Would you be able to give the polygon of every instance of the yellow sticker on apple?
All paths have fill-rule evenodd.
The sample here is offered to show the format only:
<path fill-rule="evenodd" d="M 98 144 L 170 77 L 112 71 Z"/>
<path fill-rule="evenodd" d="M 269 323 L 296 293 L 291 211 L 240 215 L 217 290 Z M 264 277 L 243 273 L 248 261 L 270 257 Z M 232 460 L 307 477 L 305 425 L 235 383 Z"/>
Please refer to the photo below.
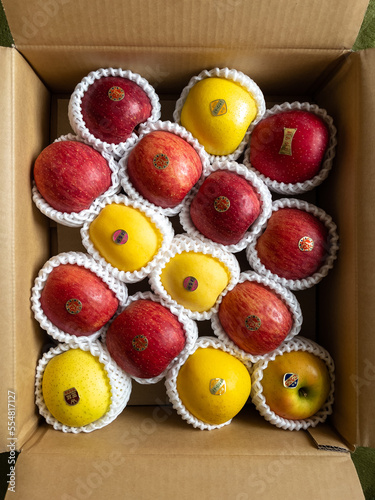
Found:
<path fill-rule="evenodd" d="M 223 395 L 226 391 L 226 383 L 224 379 L 220 378 L 214 378 L 210 380 L 209 389 L 211 394 L 214 395 Z"/>

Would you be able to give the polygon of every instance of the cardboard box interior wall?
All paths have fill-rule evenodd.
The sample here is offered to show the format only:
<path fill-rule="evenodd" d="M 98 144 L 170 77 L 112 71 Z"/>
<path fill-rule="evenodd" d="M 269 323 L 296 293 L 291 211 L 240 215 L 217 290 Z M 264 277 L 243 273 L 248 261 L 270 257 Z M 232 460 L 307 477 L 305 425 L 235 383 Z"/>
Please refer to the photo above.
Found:
<path fill-rule="evenodd" d="M 47 2 L 3 1 L 16 48 L 0 49 L 0 90 L 1 109 L 0 132 L 1 247 L 2 325 L 1 374 L 3 388 L 17 392 L 17 448 L 22 450 L 17 463 L 17 498 L 101 498 L 112 493 L 117 499 L 124 490 L 130 498 L 186 498 L 196 495 L 206 498 L 244 498 L 280 496 L 280 488 L 286 487 L 284 498 L 299 497 L 303 485 L 305 498 L 362 498 L 361 488 L 348 451 L 358 445 L 375 446 L 374 423 L 375 342 L 373 337 L 375 285 L 372 276 L 374 266 L 372 198 L 375 187 L 373 131 L 375 123 L 375 51 L 350 52 L 368 3 L 364 0 L 298 3 L 276 0 L 247 2 L 240 0 L 210 2 L 194 0 L 112 1 L 110 5 L 97 1 L 51 0 Z M 109 66 L 130 69 L 147 78 L 162 98 L 163 119 L 170 119 L 173 103 L 191 76 L 206 68 L 230 66 L 247 74 L 261 86 L 268 103 L 307 99 L 327 109 L 338 129 L 338 146 L 333 171 L 321 187 L 307 196 L 333 216 L 340 235 L 340 254 L 333 271 L 313 290 L 299 293 L 305 320 L 301 334 L 315 339 L 330 351 L 336 363 L 336 401 L 332 417 L 327 423 L 307 432 L 288 432 L 277 429 L 261 419 L 250 405 L 230 425 L 219 431 L 201 432 L 185 424 L 166 403 L 163 383 L 155 387 L 134 387 L 130 405 L 110 426 L 88 435 L 68 435 L 55 431 L 39 420 L 34 402 L 35 363 L 51 342 L 32 318 L 29 292 L 38 271 L 52 254 L 81 247 L 76 231 L 51 224 L 35 207 L 31 199 L 31 168 L 36 155 L 56 137 L 69 129 L 66 114 L 68 96 L 78 81 L 91 70 Z M 6 401 L 1 398 L 1 451 L 7 451 Z"/>

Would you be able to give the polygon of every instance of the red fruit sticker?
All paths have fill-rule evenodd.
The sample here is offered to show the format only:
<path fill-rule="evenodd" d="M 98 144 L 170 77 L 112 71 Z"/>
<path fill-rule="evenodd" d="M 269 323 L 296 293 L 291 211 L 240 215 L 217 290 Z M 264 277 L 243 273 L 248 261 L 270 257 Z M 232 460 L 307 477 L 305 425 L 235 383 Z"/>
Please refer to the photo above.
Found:
<path fill-rule="evenodd" d="M 283 377 L 283 386 L 286 388 L 293 388 L 297 387 L 299 378 L 297 374 L 290 373 L 286 373 Z"/>
<path fill-rule="evenodd" d="M 74 315 L 79 313 L 82 309 L 82 304 L 80 300 L 75 298 L 71 298 L 66 302 L 65 307 L 69 314 L 73 314 Z"/>
<path fill-rule="evenodd" d="M 305 252 L 309 252 L 313 250 L 314 246 L 314 242 L 312 238 L 307 236 L 300 238 L 298 245 L 300 251 Z"/>
<path fill-rule="evenodd" d="M 148 346 L 148 340 L 146 336 L 142 335 L 136 335 L 132 340 L 132 345 L 135 350 L 141 352 L 139 351 L 144 351 Z"/>
<path fill-rule="evenodd" d="M 77 390 L 75 390 L 77 389 L 73 387 L 69 389 L 64 391 L 63 393 L 65 402 L 70 406 L 74 406 L 79 403 L 80 398 Z"/>
<path fill-rule="evenodd" d="M 169 160 L 168 156 L 162 153 L 158 153 L 160 154 L 156 154 L 153 159 L 153 166 L 159 170 L 164 170 L 169 164 Z"/>
<path fill-rule="evenodd" d="M 286 128 L 284 126 L 284 133 L 283 142 L 281 147 L 279 151 L 279 154 L 288 155 L 292 156 L 292 142 L 294 135 L 297 130 L 298 129 Z"/>
<path fill-rule="evenodd" d="M 121 245 L 125 244 L 128 240 L 128 234 L 125 230 L 119 229 L 113 233 L 112 238 L 113 242 L 119 245 Z"/>
<path fill-rule="evenodd" d="M 226 212 L 230 207 L 230 201 L 227 197 L 223 196 L 218 196 L 214 201 L 214 207 L 216 211 L 221 212 Z"/>
<path fill-rule="evenodd" d="M 191 276 L 189 276 L 184 279 L 183 284 L 184 289 L 188 291 L 194 291 L 197 289 L 198 285 L 198 280 L 195 278 Z"/>
<path fill-rule="evenodd" d="M 251 331 L 255 331 L 259 329 L 261 325 L 261 320 L 258 316 L 254 315 L 249 315 L 245 320 L 245 322 L 246 328 L 250 330 Z"/>
<path fill-rule="evenodd" d="M 210 110 L 212 115 L 215 116 L 219 116 L 223 115 L 227 113 L 227 105 L 225 100 L 223 99 L 218 99 L 211 102 L 210 103 Z"/>
<path fill-rule="evenodd" d="M 226 391 L 226 383 L 224 379 L 220 378 L 214 378 L 210 380 L 209 387 L 210 393 L 213 395 L 223 395 Z"/>
<path fill-rule="evenodd" d="M 125 93 L 123 89 L 122 88 L 117 86 L 112 86 L 108 91 L 108 97 L 113 101 L 120 101 L 125 97 Z"/>

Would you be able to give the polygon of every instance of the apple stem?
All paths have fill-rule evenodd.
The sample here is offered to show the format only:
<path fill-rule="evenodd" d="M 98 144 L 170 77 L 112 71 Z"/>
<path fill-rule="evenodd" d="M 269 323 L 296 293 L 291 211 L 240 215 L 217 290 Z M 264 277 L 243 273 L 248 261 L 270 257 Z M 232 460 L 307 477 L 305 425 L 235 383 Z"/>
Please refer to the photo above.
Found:
<path fill-rule="evenodd" d="M 299 391 L 300 395 L 304 396 L 305 397 L 309 396 L 308 395 L 308 394 L 305 389 L 301 388 Z"/>

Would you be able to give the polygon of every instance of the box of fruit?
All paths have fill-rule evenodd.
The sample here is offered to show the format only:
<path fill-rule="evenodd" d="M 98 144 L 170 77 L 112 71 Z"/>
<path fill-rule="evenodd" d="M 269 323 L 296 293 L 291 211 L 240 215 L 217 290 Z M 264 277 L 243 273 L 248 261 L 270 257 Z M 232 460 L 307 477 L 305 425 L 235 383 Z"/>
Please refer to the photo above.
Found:
<path fill-rule="evenodd" d="M 374 316 L 373 195 L 375 188 L 371 167 L 375 157 L 372 134 L 375 124 L 375 50 L 351 52 L 368 0 L 298 3 L 272 0 L 202 2 L 198 0 L 88 2 L 3 0 L 15 46 L 0 49 L 1 87 L 1 221 L 2 347 L 1 450 L 9 455 L 8 498 L 164 498 L 208 498 L 244 500 L 248 498 L 363 498 L 350 453 L 358 446 L 375 446 L 374 410 L 375 350 L 371 332 Z"/>

